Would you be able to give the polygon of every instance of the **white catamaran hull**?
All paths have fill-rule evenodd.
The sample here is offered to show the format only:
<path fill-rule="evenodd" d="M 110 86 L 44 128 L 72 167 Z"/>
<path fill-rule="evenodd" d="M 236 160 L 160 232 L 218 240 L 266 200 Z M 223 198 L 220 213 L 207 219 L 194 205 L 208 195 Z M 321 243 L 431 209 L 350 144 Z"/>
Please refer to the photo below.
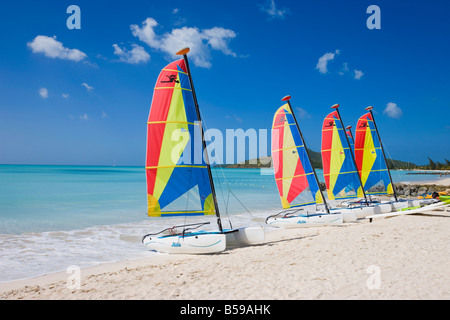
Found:
<path fill-rule="evenodd" d="M 352 207 L 343 209 L 339 209 L 344 213 L 344 222 L 348 222 L 355 221 L 358 219 L 363 219 L 367 216 L 372 215 L 392 212 L 393 208 L 391 203 L 382 203 L 378 204 L 366 206 L 364 205 L 356 207 Z M 345 219 L 350 217 L 353 219 L 356 218 L 356 220 Z"/>
<path fill-rule="evenodd" d="M 368 216 L 365 218 L 371 221 L 375 218 L 385 218 L 397 216 L 414 214 L 423 212 L 430 211 L 437 209 L 442 209 L 446 207 L 450 206 L 450 203 L 446 202 L 438 202 L 440 203 L 430 204 L 416 209 L 406 210 L 388 213 L 375 215 Z"/>
<path fill-rule="evenodd" d="M 147 249 L 156 251 L 161 253 L 178 254 L 207 254 L 221 252 L 226 249 L 226 235 L 219 233 L 192 233 L 184 236 L 178 235 L 161 237 L 149 236 L 143 239 L 143 243 Z"/>
<path fill-rule="evenodd" d="M 274 217 L 268 218 L 266 223 L 272 227 L 285 228 L 292 228 L 311 227 L 322 226 L 335 225 L 339 225 L 343 223 L 343 214 L 339 212 L 330 214 L 316 215 L 303 216 L 301 215 L 289 217 Z"/>
<path fill-rule="evenodd" d="M 363 219 L 369 216 L 381 214 L 389 214 L 389 213 L 407 209 L 410 208 L 415 208 L 425 204 L 420 202 L 420 200 L 405 200 L 407 201 L 391 202 L 387 202 L 365 206 L 352 207 L 343 209 L 341 207 L 340 211 L 344 214 L 344 222 L 356 221 L 352 219 Z"/>
<path fill-rule="evenodd" d="M 227 231 L 229 230 L 225 230 L 226 240 L 226 247 L 234 247 L 245 246 L 264 243 L 265 239 L 265 231 L 263 227 L 248 227 Z"/>

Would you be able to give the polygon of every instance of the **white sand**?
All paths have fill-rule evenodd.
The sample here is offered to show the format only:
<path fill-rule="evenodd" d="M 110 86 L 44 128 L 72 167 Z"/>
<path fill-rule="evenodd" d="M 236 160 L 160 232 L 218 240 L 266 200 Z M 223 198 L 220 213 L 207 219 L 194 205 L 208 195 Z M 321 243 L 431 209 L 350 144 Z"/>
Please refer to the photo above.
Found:
<path fill-rule="evenodd" d="M 266 300 L 287 299 L 450 299 L 450 212 L 434 211 L 421 215 L 411 215 L 379 220 L 370 223 L 366 220 L 338 227 L 280 230 L 267 234 L 267 241 L 264 245 L 232 249 L 220 254 L 203 256 L 164 256 L 145 260 L 120 262 L 81 270 L 81 289 L 69 289 L 67 285 L 68 274 L 63 273 L 27 280 L 0 284 L 0 299 L 189 299 L 233 300 L 262 299 Z"/>

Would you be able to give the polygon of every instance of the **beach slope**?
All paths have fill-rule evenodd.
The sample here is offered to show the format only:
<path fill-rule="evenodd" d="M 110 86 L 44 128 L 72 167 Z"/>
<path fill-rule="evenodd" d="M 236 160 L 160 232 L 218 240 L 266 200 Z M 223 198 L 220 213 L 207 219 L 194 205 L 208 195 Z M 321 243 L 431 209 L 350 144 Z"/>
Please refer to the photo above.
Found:
<path fill-rule="evenodd" d="M 418 215 L 411 215 L 379 220 L 370 223 L 366 220 L 338 227 L 327 227 L 304 229 L 279 230 L 268 232 L 266 244 L 228 250 L 221 254 L 200 256 L 161 256 L 142 260 L 117 262 L 81 270 L 79 288 L 75 288 L 72 276 L 63 272 L 38 278 L 0 284 L 0 299 L 48 299 L 52 300 L 67 299 L 141 299 L 158 300 L 189 299 L 234 300 L 261 299 L 265 300 L 290 299 L 450 299 L 450 211 L 434 211 Z"/>

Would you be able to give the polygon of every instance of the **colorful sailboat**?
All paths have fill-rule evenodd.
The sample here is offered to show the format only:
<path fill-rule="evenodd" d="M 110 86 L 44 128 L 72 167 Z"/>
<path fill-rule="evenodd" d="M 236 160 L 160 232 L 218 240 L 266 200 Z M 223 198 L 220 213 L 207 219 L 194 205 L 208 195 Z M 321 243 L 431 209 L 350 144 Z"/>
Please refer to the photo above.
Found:
<path fill-rule="evenodd" d="M 186 48 L 176 53 L 184 58 L 171 63 L 163 69 L 158 78 L 155 88 L 148 122 L 146 170 L 148 201 L 148 216 L 153 217 L 196 216 L 216 215 L 218 231 L 196 231 L 201 227 L 209 223 L 190 224 L 166 229 L 156 234 L 149 234 L 143 237 L 143 242 L 146 247 L 152 250 L 168 253 L 179 253 L 198 254 L 219 252 L 225 250 L 227 243 L 237 245 L 259 243 L 264 241 L 264 230 L 260 228 L 245 228 L 229 230 L 223 229 L 208 157 L 200 113 L 189 67 L 187 55 L 190 48 Z M 194 141 L 195 137 L 200 137 L 201 141 Z"/>
<path fill-rule="evenodd" d="M 281 203 L 285 211 L 273 216 L 267 218 L 266 223 L 271 226 L 287 228 L 321 225 L 340 224 L 344 221 L 342 215 L 339 211 L 330 212 L 325 199 L 319 186 L 319 182 L 315 171 L 311 164 L 306 145 L 301 131 L 290 103 L 290 96 L 286 96 L 281 100 L 287 103 L 281 107 L 276 111 L 273 122 L 272 141 L 272 155 L 275 174 L 275 180 L 280 195 Z M 302 213 L 301 207 L 319 204 L 324 204 L 324 210 L 310 213 L 306 212 Z"/>
<path fill-rule="evenodd" d="M 398 199 L 393 184 L 392 178 L 387 163 L 383 147 L 372 111 L 373 107 L 369 107 L 365 109 L 369 112 L 360 117 L 357 123 L 355 135 L 355 159 L 356 163 L 363 187 L 366 193 L 371 195 L 376 194 L 393 194 L 396 202 Z"/>
<path fill-rule="evenodd" d="M 350 208 L 340 209 L 344 216 L 344 222 L 351 222 L 370 214 L 386 212 L 391 210 L 391 206 L 377 206 L 370 202 L 363 188 L 356 164 L 348 133 L 346 131 L 339 110 L 339 105 L 337 104 L 332 106 L 333 111 L 325 117 L 322 129 L 322 146 L 321 150 L 323 166 L 324 177 L 327 189 L 327 195 L 330 200 L 347 200 L 340 203 L 336 203 L 336 206 L 345 206 Z"/>
<path fill-rule="evenodd" d="M 387 195 L 392 194 L 395 201 L 390 201 L 380 202 L 379 206 L 384 208 L 390 206 L 393 211 L 408 209 L 433 202 L 433 200 L 427 203 L 423 200 L 422 204 L 418 201 L 403 200 L 399 200 L 395 190 L 391 174 L 387 162 L 383 145 L 380 136 L 373 112 L 373 107 L 366 107 L 367 113 L 360 117 L 357 123 L 355 138 L 355 160 L 364 190 L 369 195 Z M 388 210 L 384 210 L 383 213 L 389 213 Z"/>
<path fill-rule="evenodd" d="M 327 189 L 328 199 L 333 200 L 355 198 L 362 196 L 366 197 L 363 189 L 361 183 L 355 163 L 349 141 L 338 109 L 339 105 L 336 104 L 331 108 L 336 109 L 326 116 L 323 123 L 322 132 L 322 146 L 321 151 L 323 166 L 323 173 Z"/>

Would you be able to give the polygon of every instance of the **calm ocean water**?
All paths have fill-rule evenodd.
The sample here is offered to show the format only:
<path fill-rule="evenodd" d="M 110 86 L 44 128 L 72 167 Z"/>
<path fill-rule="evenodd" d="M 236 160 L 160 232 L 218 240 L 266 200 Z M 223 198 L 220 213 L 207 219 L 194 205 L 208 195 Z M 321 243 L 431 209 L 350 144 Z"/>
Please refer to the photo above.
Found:
<path fill-rule="evenodd" d="M 167 227 L 185 223 L 210 221 L 213 226 L 215 222 L 215 217 L 183 218 L 147 218 L 145 169 L 138 167 L 50 166 L 30 166 L 0 165 L 0 282 L 33 277 L 53 272 L 64 271 L 71 265 L 82 267 L 90 266 L 105 262 L 139 258 L 155 254 L 145 250 L 140 241 L 144 234 L 159 231 Z M 279 198 L 273 178 L 270 170 L 243 169 L 213 169 L 216 192 L 225 227 L 229 217 L 235 227 L 247 225 L 258 225 L 258 219 L 280 210 Z M 392 171 L 394 182 L 411 181 L 438 180 L 440 176 L 428 175 L 407 175 L 405 171 Z M 318 170 L 319 179 L 323 182 L 321 170 Z"/>

